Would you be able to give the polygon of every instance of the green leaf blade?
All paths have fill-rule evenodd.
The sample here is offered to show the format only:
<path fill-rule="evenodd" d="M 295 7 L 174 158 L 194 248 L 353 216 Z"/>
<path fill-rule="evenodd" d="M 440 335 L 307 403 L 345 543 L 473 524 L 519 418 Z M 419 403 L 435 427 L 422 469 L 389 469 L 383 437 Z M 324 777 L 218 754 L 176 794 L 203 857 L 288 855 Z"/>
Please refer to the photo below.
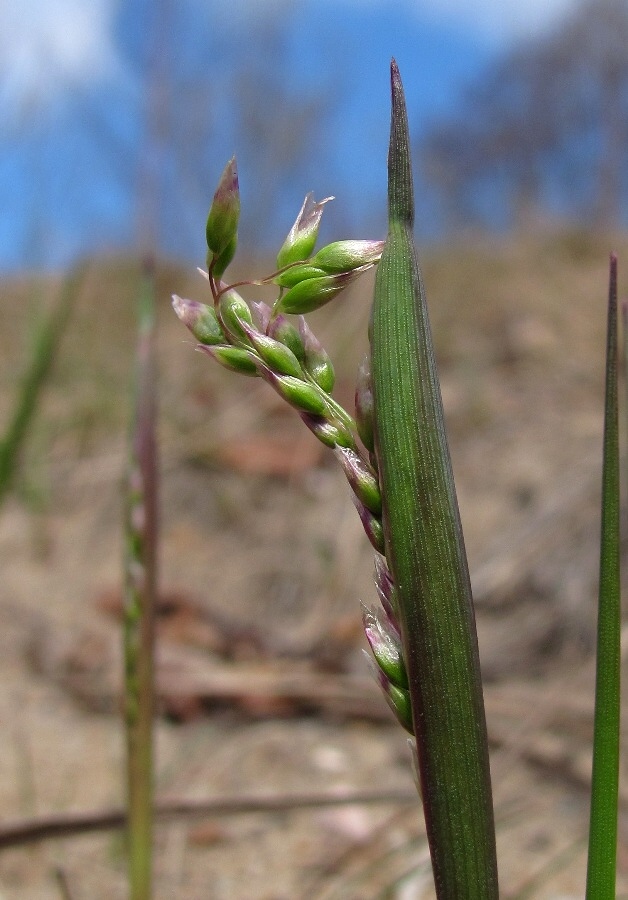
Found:
<path fill-rule="evenodd" d="M 376 452 L 382 488 L 386 554 L 397 590 L 404 656 L 408 673 L 425 815 L 438 897 L 450 900 L 490 900 L 498 896 L 495 840 L 486 730 L 475 625 L 467 563 L 444 424 L 444 417 L 423 285 L 412 237 L 413 206 L 407 121 L 398 71 L 393 63 L 392 78 L 393 108 L 389 162 L 389 234 L 377 274 L 373 314 L 372 357 Z"/>
<path fill-rule="evenodd" d="M 586 900 L 615 900 L 617 837 L 620 724 L 621 626 L 620 567 L 620 505 L 617 334 L 617 259 L 613 254 L 610 265 L 606 365 L 605 414 L 603 449 L 602 507 L 595 708 L 592 784 Z"/>

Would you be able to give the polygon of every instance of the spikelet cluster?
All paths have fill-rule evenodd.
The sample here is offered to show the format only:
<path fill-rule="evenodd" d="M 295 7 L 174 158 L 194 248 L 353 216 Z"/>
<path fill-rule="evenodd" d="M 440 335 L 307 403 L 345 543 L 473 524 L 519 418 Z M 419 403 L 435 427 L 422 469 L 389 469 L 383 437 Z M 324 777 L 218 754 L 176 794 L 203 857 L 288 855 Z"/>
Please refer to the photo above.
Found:
<path fill-rule="evenodd" d="M 222 174 L 207 220 L 207 270 L 202 273 L 210 284 L 211 304 L 173 297 L 173 310 L 197 340 L 197 349 L 231 371 L 265 380 L 298 414 L 313 434 L 334 452 L 352 490 L 354 503 L 365 531 L 376 553 L 375 581 L 383 612 L 363 608 L 364 630 L 374 658 L 376 678 L 399 721 L 411 734 L 413 730 L 407 676 L 401 648 L 394 587 L 385 558 L 385 544 L 382 523 L 382 501 L 374 451 L 373 406 L 369 359 L 365 359 L 358 373 L 354 418 L 332 396 L 335 378 L 332 360 L 304 317 L 330 301 L 379 261 L 385 242 L 373 240 L 336 241 L 314 252 L 323 210 L 332 197 L 316 202 L 309 193 L 277 256 L 278 271 L 262 279 L 243 283 L 248 285 L 275 284 L 279 290 L 275 303 L 248 302 L 222 277 L 235 252 L 240 205 L 236 162 L 232 158 Z"/>

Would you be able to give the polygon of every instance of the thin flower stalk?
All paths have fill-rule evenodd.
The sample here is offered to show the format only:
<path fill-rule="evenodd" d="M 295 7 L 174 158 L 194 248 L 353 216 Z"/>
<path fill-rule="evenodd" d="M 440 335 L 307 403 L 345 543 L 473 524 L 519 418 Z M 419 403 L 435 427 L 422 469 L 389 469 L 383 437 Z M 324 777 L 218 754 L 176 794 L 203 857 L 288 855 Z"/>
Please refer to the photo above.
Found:
<path fill-rule="evenodd" d="M 155 428 L 156 418 L 154 343 L 154 308 L 152 271 L 146 271 L 141 290 L 133 414 L 130 435 L 128 465 L 124 494 L 125 506 L 125 590 L 124 635 L 125 685 L 124 704 L 127 752 L 128 836 L 128 867 L 131 900 L 149 900 L 152 894 L 153 775 L 153 728 L 155 705 L 154 666 L 155 615 L 157 583 L 157 542 L 158 538 L 157 483 L 158 477 Z"/>

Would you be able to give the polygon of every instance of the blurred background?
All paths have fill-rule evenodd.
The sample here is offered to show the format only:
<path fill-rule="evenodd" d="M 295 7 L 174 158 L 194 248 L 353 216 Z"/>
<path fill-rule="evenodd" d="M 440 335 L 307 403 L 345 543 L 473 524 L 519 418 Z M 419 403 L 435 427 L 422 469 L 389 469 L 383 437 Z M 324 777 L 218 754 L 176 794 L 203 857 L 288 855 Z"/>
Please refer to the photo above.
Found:
<path fill-rule="evenodd" d="M 335 234 L 352 227 L 382 234 L 388 93 L 387 72 L 391 55 L 397 58 L 405 83 L 416 150 L 419 197 L 418 232 L 424 239 L 439 239 L 453 228 L 477 226 L 501 230 L 535 217 L 603 224 L 621 222 L 627 213 L 626 134 L 628 13 L 622 0 L 553 0 L 516 4 L 484 0 L 381 0 L 235 0 L 228 4 L 198 0 L 98 0 L 88 6 L 78 0 L 3 4 L 0 14 L 1 202 L 0 265 L 4 271 L 60 268 L 82 255 L 150 245 L 172 258 L 203 259 L 202 224 L 218 173 L 234 151 L 239 159 L 243 202 L 242 239 L 249 248 L 274 247 L 288 228 L 306 190 L 339 197 L 328 226 Z"/>
<path fill-rule="evenodd" d="M 124 746 L 119 710 L 121 659 L 121 478 L 125 465 L 142 260 L 153 258 L 157 325 L 161 517 L 157 753 L 157 792 L 176 799 L 375 788 L 414 796 L 408 749 L 363 663 L 359 600 L 373 604 L 372 554 L 335 461 L 265 383 L 226 372 L 200 354 L 170 308 L 171 294 L 206 301 L 204 224 L 215 186 L 228 158 L 237 155 L 242 203 L 239 250 L 227 274 L 231 281 L 267 275 L 307 192 L 337 198 L 325 208 L 319 245 L 337 239 L 385 236 L 390 57 L 396 56 L 405 85 L 414 153 L 417 241 L 424 272 L 478 620 L 492 758 L 503 898 L 553 900 L 583 897 L 599 535 L 599 493 L 608 255 L 617 250 L 622 297 L 628 216 L 628 4 L 625 0 L 183 0 L 7 0 L 0 7 L 0 725 L 0 807 L 7 818 L 120 807 Z M 156 898 L 166 900 L 425 900 L 432 897 L 425 833 L 416 807 L 383 800 L 377 805 L 175 820 L 157 829 Z M 0 900 L 126 897 L 123 845 L 119 835 L 99 832 L 0 852 Z M 370 273 L 310 319 L 336 366 L 335 398 L 352 411 L 357 367 L 365 351 L 372 281 Z M 626 790 L 623 786 L 617 897 L 628 897 Z M 248 301 L 273 294 L 242 288 Z"/>

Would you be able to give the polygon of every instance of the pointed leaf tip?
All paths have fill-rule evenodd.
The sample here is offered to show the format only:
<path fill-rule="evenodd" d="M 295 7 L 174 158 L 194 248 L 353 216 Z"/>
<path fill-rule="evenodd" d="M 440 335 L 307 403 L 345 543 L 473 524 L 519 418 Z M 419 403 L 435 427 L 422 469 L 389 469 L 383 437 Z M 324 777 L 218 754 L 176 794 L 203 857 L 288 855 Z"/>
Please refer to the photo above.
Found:
<path fill-rule="evenodd" d="M 391 222 L 402 222 L 412 229 L 414 222 L 414 208 L 413 185 L 408 122 L 404 92 L 399 70 L 396 61 L 391 59 L 391 124 L 388 163 L 388 197 L 389 217 Z"/>
<path fill-rule="evenodd" d="M 402 90 L 401 78 L 398 65 L 394 57 L 392 57 L 391 60 L 390 70 L 391 80 L 391 84 L 394 91 L 396 87 Z"/>

